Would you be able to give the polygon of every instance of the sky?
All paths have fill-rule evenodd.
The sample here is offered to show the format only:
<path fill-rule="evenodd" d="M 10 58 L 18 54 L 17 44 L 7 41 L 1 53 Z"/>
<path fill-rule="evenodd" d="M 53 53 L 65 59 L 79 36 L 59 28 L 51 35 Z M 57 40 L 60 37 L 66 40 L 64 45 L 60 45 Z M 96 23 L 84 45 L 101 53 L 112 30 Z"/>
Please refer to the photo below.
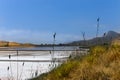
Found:
<path fill-rule="evenodd" d="M 111 30 L 115 31 L 120 32 L 120 0 L 0 0 L 0 40 L 11 41 L 13 41 L 23 43 L 33 43 L 37 44 L 46 43 L 53 43 L 53 35 L 56 31 L 56 43 L 64 43 L 78 40 L 82 40 L 82 32 L 85 32 L 85 36 L 87 40 L 88 39 L 95 37 L 96 33 L 97 18 L 99 17 L 100 19 L 99 36 L 102 36 L 104 32 L 110 31 Z"/>

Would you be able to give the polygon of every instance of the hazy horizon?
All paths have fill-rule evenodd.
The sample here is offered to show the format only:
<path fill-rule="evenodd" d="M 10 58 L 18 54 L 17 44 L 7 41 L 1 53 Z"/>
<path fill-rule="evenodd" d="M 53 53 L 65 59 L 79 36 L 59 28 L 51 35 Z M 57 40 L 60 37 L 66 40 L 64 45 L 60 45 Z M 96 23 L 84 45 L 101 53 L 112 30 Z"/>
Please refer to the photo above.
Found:
<path fill-rule="evenodd" d="M 108 31 L 111 30 L 115 31 L 120 32 L 120 22 L 119 24 L 120 18 L 120 0 L 92 0 L 94 1 L 86 0 L 0 0 L 0 40 L 12 41 L 26 43 L 35 43 L 39 44 L 44 43 L 52 43 L 53 41 L 53 35 L 55 32 L 57 33 L 56 38 L 56 43 L 61 43 L 73 41 L 82 39 L 82 35 L 81 32 L 85 32 L 86 34 L 86 38 L 89 39 L 95 37 L 96 33 L 97 18 L 100 17 L 100 23 L 99 36 L 103 35 L 103 33 Z"/>

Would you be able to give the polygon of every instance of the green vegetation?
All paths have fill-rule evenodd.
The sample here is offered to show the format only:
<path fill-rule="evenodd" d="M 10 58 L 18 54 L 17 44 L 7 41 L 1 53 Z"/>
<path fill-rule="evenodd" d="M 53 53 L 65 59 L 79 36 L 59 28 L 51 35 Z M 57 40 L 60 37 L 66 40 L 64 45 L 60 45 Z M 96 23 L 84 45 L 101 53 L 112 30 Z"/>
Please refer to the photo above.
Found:
<path fill-rule="evenodd" d="M 91 48 L 90 52 L 91 53 L 84 57 L 83 57 L 80 59 L 74 59 L 70 60 L 67 62 L 63 64 L 57 68 L 48 73 L 44 74 L 39 77 L 33 80 L 120 80 L 120 46 L 116 45 L 113 45 L 109 47 L 110 48 L 103 46 L 96 46 Z"/>
<path fill-rule="evenodd" d="M 77 63 L 79 62 L 75 60 L 70 61 L 72 60 L 67 61 L 66 63 L 64 63 L 50 72 L 45 74 L 43 74 L 39 77 L 32 80 L 48 80 L 46 79 L 55 80 L 62 80 L 60 79 L 64 80 L 69 74 L 71 70 L 75 68 L 75 66 L 79 65 Z M 46 76 L 48 77 L 45 77 Z"/>

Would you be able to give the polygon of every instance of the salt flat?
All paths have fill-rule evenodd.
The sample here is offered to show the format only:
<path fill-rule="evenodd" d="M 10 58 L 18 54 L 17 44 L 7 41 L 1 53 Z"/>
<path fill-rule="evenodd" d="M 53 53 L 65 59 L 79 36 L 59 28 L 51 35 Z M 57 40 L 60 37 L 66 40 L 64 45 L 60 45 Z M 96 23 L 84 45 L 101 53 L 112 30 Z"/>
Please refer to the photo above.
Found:
<path fill-rule="evenodd" d="M 0 61 L 0 76 L 1 80 L 5 80 L 9 78 L 11 80 L 16 80 L 18 78 L 19 80 L 23 80 L 27 79 L 32 78 L 41 74 L 42 73 L 44 73 L 50 71 L 52 67 L 51 64 L 51 62 L 35 62 L 35 60 L 52 60 L 52 58 L 51 54 L 53 54 L 53 52 L 51 51 L 18 51 L 18 57 L 17 55 L 17 51 L 0 51 L 0 60 L 7 60 L 6 62 L 4 61 Z M 54 51 L 54 58 L 62 58 L 66 57 L 65 58 L 69 56 L 72 52 L 73 51 Z M 30 61 L 32 62 L 14 62 L 10 60 L 34 60 L 34 62 Z M 55 62 L 56 66 L 57 66 L 62 63 Z"/>

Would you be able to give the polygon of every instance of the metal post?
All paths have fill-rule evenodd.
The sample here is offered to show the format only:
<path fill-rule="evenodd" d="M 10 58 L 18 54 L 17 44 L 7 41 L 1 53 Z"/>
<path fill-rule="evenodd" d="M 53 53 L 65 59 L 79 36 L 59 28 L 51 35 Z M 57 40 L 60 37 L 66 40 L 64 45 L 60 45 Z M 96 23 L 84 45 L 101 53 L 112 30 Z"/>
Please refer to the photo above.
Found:
<path fill-rule="evenodd" d="M 13 77 L 12 70 L 11 62 L 10 58 L 11 60 L 11 55 L 9 54 L 10 65 L 11 77 Z M 13 79 L 12 78 L 12 80 L 13 80 Z"/>
<path fill-rule="evenodd" d="M 85 40 L 85 32 L 82 32 L 83 39 L 84 43 L 83 46 L 85 46 L 86 45 Z"/>
<path fill-rule="evenodd" d="M 96 38 L 98 37 L 99 31 L 99 24 L 100 18 L 98 18 L 97 21 L 97 27 Z"/>
<path fill-rule="evenodd" d="M 18 49 L 17 51 L 17 80 L 18 80 Z"/>
<path fill-rule="evenodd" d="M 54 60 L 55 62 L 54 57 L 54 51 L 55 43 L 56 33 L 54 33 L 53 38 L 53 57 L 52 55 L 53 66 L 54 68 Z"/>
<path fill-rule="evenodd" d="M 22 64 L 22 71 L 21 71 L 19 79 L 21 80 L 21 77 L 23 72 L 24 62 Z"/>
<path fill-rule="evenodd" d="M 8 80 L 9 80 L 9 65 L 7 68 L 8 73 L 7 77 L 8 75 Z"/>
<path fill-rule="evenodd" d="M 97 39 L 99 32 L 99 24 L 100 18 L 98 18 L 97 21 L 97 27 L 96 38 L 96 46 L 98 44 L 98 40 Z"/>

